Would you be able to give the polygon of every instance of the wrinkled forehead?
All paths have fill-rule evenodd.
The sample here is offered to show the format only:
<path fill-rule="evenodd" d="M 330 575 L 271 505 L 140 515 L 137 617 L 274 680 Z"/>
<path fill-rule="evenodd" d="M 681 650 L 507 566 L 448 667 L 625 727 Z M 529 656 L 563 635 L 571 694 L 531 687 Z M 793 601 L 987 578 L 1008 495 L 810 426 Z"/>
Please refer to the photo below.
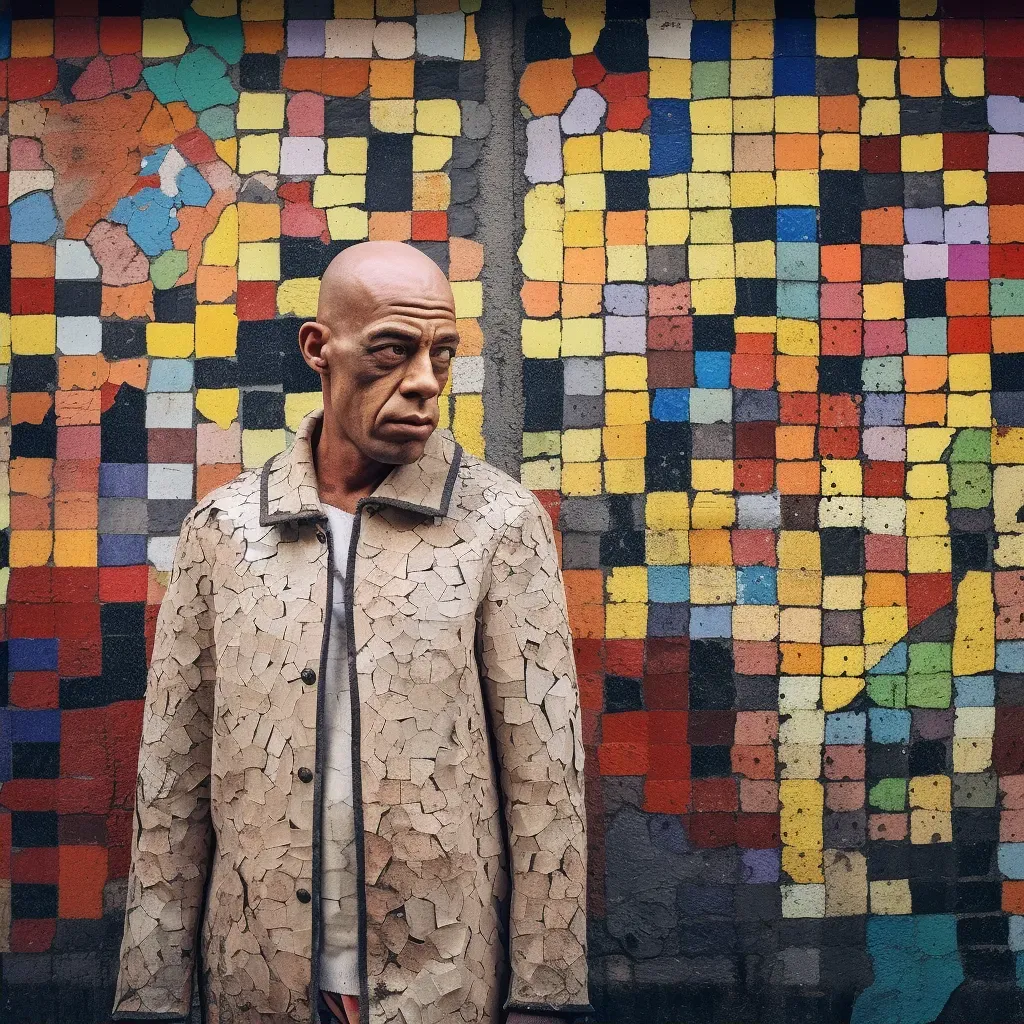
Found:
<path fill-rule="evenodd" d="M 435 265 L 417 262 L 405 264 L 379 260 L 362 262 L 347 272 L 325 278 L 321 290 L 321 302 L 334 318 L 353 324 L 362 324 L 391 315 L 454 320 L 454 300 L 449 282 Z"/>

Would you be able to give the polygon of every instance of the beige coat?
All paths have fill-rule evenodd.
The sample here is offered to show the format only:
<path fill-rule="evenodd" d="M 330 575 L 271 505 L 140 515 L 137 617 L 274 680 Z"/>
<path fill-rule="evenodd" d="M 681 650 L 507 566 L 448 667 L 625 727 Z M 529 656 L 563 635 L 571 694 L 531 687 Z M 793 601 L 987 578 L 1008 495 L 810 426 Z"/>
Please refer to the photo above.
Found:
<path fill-rule="evenodd" d="M 346 580 L 353 701 L 353 754 L 360 901 L 361 1024 L 498 1024 L 503 997 L 508 1008 L 563 1013 L 587 1012 L 583 750 L 571 640 L 550 520 L 532 493 L 501 472 L 465 454 L 449 436 L 434 434 L 419 462 L 395 469 L 357 511 Z M 206 496 L 185 520 L 158 625 L 143 720 L 131 873 L 114 1017 L 180 1020 L 188 1016 L 195 959 L 208 1023 L 315 1021 L 319 923 L 320 679 L 327 652 L 329 550 L 311 450 L 320 414 L 306 418 L 290 450 Z"/>

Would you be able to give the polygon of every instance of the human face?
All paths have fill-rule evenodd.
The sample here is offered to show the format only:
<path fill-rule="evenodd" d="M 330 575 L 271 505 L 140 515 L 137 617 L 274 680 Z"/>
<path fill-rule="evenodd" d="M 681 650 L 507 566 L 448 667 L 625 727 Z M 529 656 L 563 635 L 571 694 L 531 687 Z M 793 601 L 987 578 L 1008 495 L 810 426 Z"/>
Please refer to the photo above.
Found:
<path fill-rule="evenodd" d="M 438 397 L 445 386 L 458 342 L 453 299 L 447 283 L 442 276 L 426 273 L 399 286 L 360 289 L 363 294 L 346 300 L 345 313 L 334 324 L 306 323 L 299 332 L 307 362 L 321 373 L 324 386 L 325 428 L 340 431 L 367 459 L 386 464 L 407 464 L 421 458 L 426 441 L 439 423 Z M 321 339 L 318 354 L 323 367 L 310 360 L 308 349 L 318 333 Z"/>

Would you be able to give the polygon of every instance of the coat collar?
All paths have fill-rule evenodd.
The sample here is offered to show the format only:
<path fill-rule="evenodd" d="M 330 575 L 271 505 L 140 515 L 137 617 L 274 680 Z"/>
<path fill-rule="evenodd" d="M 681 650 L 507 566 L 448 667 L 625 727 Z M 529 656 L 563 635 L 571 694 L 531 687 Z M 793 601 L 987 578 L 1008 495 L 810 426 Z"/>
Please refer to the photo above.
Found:
<path fill-rule="evenodd" d="M 264 526 L 290 521 L 322 519 L 327 516 L 320 501 L 313 453 L 315 441 L 321 427 L 323 412 L 317 409 L 301 422 L 292 447 L 266 461 L 262 471 L 260 498 L 260 523 Z M 461 462 L 462 448 L 447 434 L 435 430 L 427 441 L 423 455 L 414 463 L 397 466 L 369 497 L 361 500 L 360 505 L 385 505 L 432 516 L 446 515 Z"/>

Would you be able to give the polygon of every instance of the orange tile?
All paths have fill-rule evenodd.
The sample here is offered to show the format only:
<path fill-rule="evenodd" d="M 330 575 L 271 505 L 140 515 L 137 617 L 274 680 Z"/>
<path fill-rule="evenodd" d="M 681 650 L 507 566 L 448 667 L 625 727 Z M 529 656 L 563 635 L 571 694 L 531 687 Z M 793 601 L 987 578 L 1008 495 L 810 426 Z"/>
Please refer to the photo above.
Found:
<path fill-rule="evenodd" d="M 790 169 L 794 170 L 809 169 L 817 169 L 819 165 L 819 136 L 815 134 L 781 134 L 776 136 L 775 145 L 775 163 L 777 169 Z"/>
<path fill-rule="evenodd" d="M 102 393 L 98 390 L 86 390 L 58 391 L 55 397 L 55 412 L 58 426 L 82 426 L 99 424 L 102 408 Z"/>
<path fill-rule="evenodd" d="M 776 360 L 776 377 L 778 385 L 780 391 L 795 392 L 816 392 L 818 387 L 817 357 L 806 356 L 779 355 Z"/>
<path fill-rule="evenodd" d="M 778 488 L 781 493 L 794 494 L 820 494 L 820 463 L 816 461 L 809 461 L 797 462 L 779 462 L 776 467 Z"/>
<path fill-rule="evenodd" d="M 232 480 L 241 470 L 240 464 L 201 464 L 196 466 L 196 488 L 197 500 L 201 499 L 205 494 L 219 486 Z"/>
<path fill-rule="evenodd" d="M 822 649 L 820 645 L 804 643 L 788 643 L 784 642 L 780 644 L 781 664 L 781 672 L 786 675 L 813 675 L 820 674 L 822 666 Z"/>
<path fill-rule="evenodd" d="M 646 241 L 646 211 L 633 211 L 623 212 L 613 211 L 606 214 L 606 245 L 644 245 Z"/>
<path fill-rule="evenodd" d="M 483 267 L 484 251 L 482 243 L 459 237 L 454 237 L 449 240 L 449 279 L 453 281 L 469 281 L 476 280 L 479 276 Z"/>
<path fill-rule="evenodd" d="M 96 530 L 98 525 L 98 499 L 95 493 L 63 493 L 57 495 L 54 502 L 54 525 L 56 529 L 75 530 Z"/>
<path fill-rule="evenodd" d="M 698 565 L 712 565 L 725 566 L 733 564 L 730 532 L 725 530 L 691 530 L 689 535 L 691 555 L 691 564 Z"/>
<path fill-rule="evenodd" d="M 868 572 L 865 576 L 865 605 L 869 607 L 903 606 L 907 604 L 906 594 L 906 579 L 903 575 L 896 573 Z"/>
<path fill-rule="evenodd" d="M 408 241 L 411 237 L 411 212 L 371 212 L 369 219 L 368 239 L 373 240 Z"/>
<path fill-rule="evenodd" d="M 98 491 L 99 477 L 99 459 L 62 459 L 55 464 L 54 477 L 55 488 L 59 491 L 90 493 L 94 499 Z"/>
<path fill-rule="evenodd" d="M 98 846 L 59 846 L 58 911 L 60 918 L 79 919 L 101 919 L 103 914 L 103 891 L 107 878 L 108 871 L 107 848 Z"/>
<path fill-rule="evenodd" d="M 1008 317 L 1004 318 L 995 318 L 991 321 L 992 341 L 992 347 L 994 352 L 1006 353 L 1011 352 L 1024 352 L 1024 317 Z"/>
<path fill-rule="evenodd" d="M 11 248 L 11 277 L 16 278 L 53 278 L 55 274 L 55 248 L 49 245 L 33 243 L 12 243 Z"/>
<path fill-rule="evenodd" d="M 596 315 L 601 312 L 602 290 L 600 285 L 584 284 L 562 284 L 562 316 L 567 317 L 582 317 Z"/>
<path fill-rule="evenodd" d="M 559 310 L 559 286 L 557 282 L 526 281 L 523 286 L 520 293 L 525 313 L 528 317 L 543 318 L 555 315 Z"/>
<path fill-rule="evenodd" d="M 824 280 L 831 283 L 850 282 L 857 282 L 861 280 L 861 253 L 860 246 L 856 244 L 844 244 L 840 245 L 823 245 L 820 250 L 821 270 Z"/>
<path fill-rule="evenodd" d="M 780 460 L 805 460 L 813 458 L 814 454 L 815 430 L 813 426 L 784 425 L 776 427 L 775 431 L 776 457 Z"/>
<path fill-rule="evenodd" d="M 989 211 L 990 233 L 992 244 L 999 244 L 1017 242 L 1024 242 L 1024 204 L 1013 206 L 990 206 Z"/>
<path fill-rule="evenodd" d="M 52 476 L 54 460 L 45 458 L 14 457 L 10 463 L 10 487 L 13 494 L 29 495 L 41 498 L 48 498 L 52 492 Z"/>
<path fill-rule="evenodd" d="M 19 424 L 24 423 L 36 425 L 40 425 L 53 404 L 52 397 L 49 393 L 41 392 L 15 392 L 10 395 L 11 403 L 11 418 L 12 424 Z"/>
<path fill-rule="evenodd" d="M 942 394 L 918 394 L 907 394 L 905 398 L 904 419 L 907 424 L 922 425 L 944 425 L 946 417 L 946 396 Z"/>
<path fill-rule="evenodd" d="M 186 103 L 182 101 L 167 103 L 167 109 L 176 133 L 182 134 L 196 127 L 197 121 L 196 115 Z"/>
<path fill-rule="evenodd" d="M 18 494 L 11 494 L 10 505 L 11 528 L 15 531 L 22 530 L 49 530 L 52 525 L 52 516 L 49 498 L 32 495 Z"/>
<path fill-rule="evenodd" d="M 344 58 L 330 58 L 323 61 L 322 91 L 328 96 L 356 97 L 367 88 L 369 81 L 369 60 Z"/>
<path fill-rule="evenodd" d="M 282 50 L 284 46 L 284 26 L 282 22 L 263 22 L 243 21 L 245 52 L 250 53 L 276 53 Z"/>
<path fill-rule="evenodd" d="M 167 107 L 155 101 L 143 124 L 139 136 L 146 145 L 153 149 L 173 141 L 177 134 Z"/>
<path fill-rule="evenodd" d="M 904 241 L 903 222 L 903 210 L 899 207 L 887 207 L 882 209 L 866 210 L 862 212 L 862 243 L 866 244 L 887 245 L 902 245 Z"/>
<path fill-rule="evenodd" d="M 102 286 L 101 313 L 102 317 L 117 317 L 121 319 L 132 319 L 143 318 L 151 320 L 155 319 L 153 304 L 153 286 L 151 280 L 139 284 L 124 286 Z"/>
<path fill-rule="evenodd" d="M 860 98 L 854 94 L 844 96 L 824 96 L 819 99 L 819 127 L 821 132 L 845 132 L 858 133 L 860 129 Z"/>
<path fill-rule="evenodd" d="M 324 58 L 304 58 L 290 57 L 285 60 L 283 69 L 281 82 L 282 88 L 297 91 L 309 91 L 318 92 L 322 91 Z M 368 81 L 368 61 L 366 61 L 367 67 L 367 83 Z"/>
<path fill-rule="evenodd" d="M 1024 881 L 1002 881 L 1002 908 L 1004 912 L 1017 915 L 1024 914 Z"/>
<path fill-rule="evenodd" d="M 58 384 L 62 391 L 70 392 L 78 389 L 91 390 L 100 388 L 110 378 L 107 361 L 101 353 L 96 355 L 62 356 L 58 358 Z"/>
<path fill-rule="evenodd" d="M 946 281 L 947 316 L 987 316 L 989 312 L 990 289 L 988 281 Z"/>
<path fill-rule="evenodd" d="M 201 303 L 225 303 L 235 294 L 237 286 L 237 273 L 234 267 L 221 267 L 200 265 L 197 269 L 196 276 L 196 287 L 197 301 Z"/>
<path fill-rule="evenodd" d="M 369 79 L 370 97 L 374 99 L 391 98 L 413 98 L 415 61 L 411 60 L 370 60 Z"/>
<path fill-rule="evenodd" d="M 465 318 L 456 320 L 456 326 L 460 339 L 458 354 L 464 356 L 481 354 L 483 346 L 483 333 L 478 320 L 471 318 Z"/>
<path fill-rule="evenodd" d="M 932 355 L 928 356 L 914 355 L 903 356 L 903 367 L 905 383 L 905 390 L 909 392 L 925 392 L 938 391 L 945 385 L 947 378 L 948 360 L 946 356 Z"/>
<path fill-rule="evenodd" d="M 940 96 L 942 93 L 940 59 L 907 58 L 900 61 L 900 91 L 904 96 L 923 97 Z"/>
<path fill-rule="evenodd" d="M 572 283 L 604 283 L 606 271 L 605 258 L 605 250 L 602 246 L 592 248 L 565 248 L 564 253 L 564 281 Z"/>
<path fill-rule="evenodd" d="M 559 58 L 535 61 L 528 64 L 520 79 L 519 96 L 535 116 L 561 114 L 576 90 L 576 83 L 573 72 L 573 62 L 571 58 Z"/>

